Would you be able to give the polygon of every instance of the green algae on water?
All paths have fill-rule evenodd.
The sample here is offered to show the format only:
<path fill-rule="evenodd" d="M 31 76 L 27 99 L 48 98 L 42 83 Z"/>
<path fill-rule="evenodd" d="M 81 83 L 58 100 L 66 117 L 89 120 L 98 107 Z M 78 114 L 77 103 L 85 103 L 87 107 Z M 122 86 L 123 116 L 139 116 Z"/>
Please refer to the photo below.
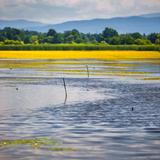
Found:
<path fill-rule="evenodd" d="M 9 147 L 21 145 L 25 145 L 33 147 L 38 148 L 42 146 L 54 146 L 58 144 L 58 141 L 54 140 L 55 139 L 41 138 L 37 138 L 33 139 L 24 139 L 8 140 L 1 140 L 0 143 L 0 147 Z"/>
<path fill-rule="evenodd" d="M 36 138 L 34 139 L 24 139 L 8 140 L 0 140 L 0 148 L 12 147 L 13 149 L 13 147 L 22 146 L 22 145 L 24 146 L 28 146 L 32 148 L 33 150 L 33 148 L 38 149 L 36 148 L 41 149 L 42 149 L 50 151 L 61 151 L 65 152 L 68 151 L 69 152 L 73 151 L 77 151 L 77 149 L 72 148 L 68 148 L 58 147 L 56 146 L 60 145 L 60 143 L 54 139 L 44 138 Z"/>

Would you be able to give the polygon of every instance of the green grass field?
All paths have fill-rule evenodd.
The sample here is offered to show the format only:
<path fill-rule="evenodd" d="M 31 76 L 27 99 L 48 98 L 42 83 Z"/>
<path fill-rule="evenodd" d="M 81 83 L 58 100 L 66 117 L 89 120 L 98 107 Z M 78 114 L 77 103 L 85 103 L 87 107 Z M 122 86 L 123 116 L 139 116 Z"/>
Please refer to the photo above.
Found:
<path fill-rule="evenodd" d="M 128 50 L 145 51 L 160 51 L 160 45 L 115 45 L 97 44 L 43 44 L 35 45 L 29 44 L 27 45 L 0 45 L 0 50 Z"/>

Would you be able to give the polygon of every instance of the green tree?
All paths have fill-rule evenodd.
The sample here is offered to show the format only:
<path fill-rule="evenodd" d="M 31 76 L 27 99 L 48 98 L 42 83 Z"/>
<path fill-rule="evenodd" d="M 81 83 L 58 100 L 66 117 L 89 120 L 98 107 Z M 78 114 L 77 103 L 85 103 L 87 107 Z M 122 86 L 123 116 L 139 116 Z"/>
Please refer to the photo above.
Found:
<path fill-rule="evenodd" d="M 147 39 L 137 39 L 136 41 L 135 39 L 135 44 L 140 45 L 150 45 L 151 43 L 151 41 Z"/>
<path fill-rule="evenodd" d="M 146 45 L 151 44 L 151 42 L 155 44 L 160 44 L 160 33 L 152 33 L 148 35 L 141 35 L 140 33 L 136 32 L 137 33 L 123 34 L 119 35 L 117 31 L 111 28 L 105 28 L 105 29 L 102 33 L 98 34 L 94 34 L 88 33 L 89 34 L 81 33 L 76 29 L 70 30 L 72 31 L 67 31 L 63 33 L 57 33 L 54 29 L 50 29 L 47 33 L 39 33 L 41 32 L 22 30 L 14 28 L 7 27 L 5 28 L 0 30 L 0 39 L 1 45 L 4 44 L 14 44 L 14 45 L 18 44 L 22 44 L 23 41 L 26 44 L 37 44 L 41 43 L 42 44 L 47 43 L 51 44 L 66 43 L 97 43 L 104 43 L 115 45 L 133 45 L 131 44 Z"/>
<path fill-rule="evenodd" d="M 157 38 L 158 38 L 158 34 L 156 33 L 152 33 L 148 35 L 147 38 L 149 40 L 153 43 L 155 43 Z"/>
<path fill-rule="evenodd" d="M 106 38 L 110 38 L 116 36 L 118 36 L 118 32 L 115 30 L 111 28 L 107 28 L 109 27 L 105 28 L 105 29 L 102 33 L 103 37 Z"/>
<path fill-rule="evenodd" d="M 119 39 L 120 37 L 120 44 L 125 45 L 130 45 L 134 44 L 134 40 L 135 41 L 133 37 L 129 34 L 124 34 L 120 35 Z"/>
<path fill-rule="evenodd" d="M 116 37 L 113 37 L 108 40 L 109 44 L 114 45 L 118 45 L 122 42 L 120 42 L 120 37 L 118 36 L 114 36 Z"/>
<path fill-rule="evenodd" d="M 14 40 L 5 40 L 4 43 L 6 45 L 23 45 L 24 43 L 22 41 Z"/>
<path fill-rule="evenodd" d="M 32 37 L 31 35 L 31 40 L 32 44 L 38 44 L 39 43 L 38 40 L 38 36 L 34 35 Z"/>
<path fill-rule="evenodd" d="M 47 32 L 47 36 L 56 36 L 57 32 L 53 29 L 49 29 L 48 34 Z"/>
<path fill-rule="evenodd" d="M 141 39 L 143 36 L 138 32 L 134 32 L 136 33 L 131 33 L 130 36 L 135 39 Z"/>
<path fill-rule="evenodd" d="M 26 44 L 32 43 L 31 40 L 30 36 L 25 36 L 23 42 Z"/>
<path fill-rule="evenodd" d="M 159 33 L 155 42 L 155 44 L 156 44 L 160 45 L 160 35 Z"/>

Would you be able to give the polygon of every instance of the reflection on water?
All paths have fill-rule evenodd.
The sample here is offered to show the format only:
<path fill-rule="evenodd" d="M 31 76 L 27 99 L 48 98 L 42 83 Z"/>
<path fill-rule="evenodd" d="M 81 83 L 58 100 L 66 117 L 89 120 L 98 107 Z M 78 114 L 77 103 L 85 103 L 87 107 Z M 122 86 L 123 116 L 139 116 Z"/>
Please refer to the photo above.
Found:
<path fill-rule="evenodd" d="M 32 148 L 23 144 L 15 146 L 0 147 L 0 160 L 25 159 L 50 159 L 67 159 L 108 160 L 112 159 L 119 160 L 129 159 L 133 160 L 160 159 L 160 101 L 160 85 L 159 81 L 160 75 L 160 60 L 126 61 L 85 60 L 55 60 L 51 61 L 19 60 L 0 60 L 0 140 L 10 140 L 31 139 L 43 137 L 57 140 L 62 148 L 74 148 L 77 150 L 48 150 L 44 148 Z M 62 77 L 65 77 L 68 95 L 66 104 L 64 106 L 65 94 Z M 88 66 L 89 72 L 89 79 L 88 76 L 86 64 Z"/>

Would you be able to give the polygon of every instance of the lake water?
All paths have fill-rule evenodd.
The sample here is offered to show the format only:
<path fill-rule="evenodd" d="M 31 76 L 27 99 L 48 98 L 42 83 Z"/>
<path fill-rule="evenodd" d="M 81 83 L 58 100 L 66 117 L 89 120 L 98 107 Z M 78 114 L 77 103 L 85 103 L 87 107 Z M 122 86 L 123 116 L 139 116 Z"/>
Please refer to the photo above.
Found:
<path fill-rule="evenodd" d="M 144 60 L 116 61 L 88 59 L 73 60 L 6 60 L 1 59 L 0 62 L 0 152 L 0 160 L 61 160 L 65 159 L 70 160 L 114 160 L 160 160 L 160 60 Z M 33 139 L 39 138 L 46 138 L 51 140 L 55 140 L 59 143 L 55 146 L 43 144 L 45 146 L 35 147 L 21 143 L 5 145 L 5 141 Z M 65 95 L 64 80 L 66 85 L 67 97 Z M 50 150 L 54 147 L 62 149 L 56 149 Z M 62 148 L 71 148 L 66 150 Z"/>

